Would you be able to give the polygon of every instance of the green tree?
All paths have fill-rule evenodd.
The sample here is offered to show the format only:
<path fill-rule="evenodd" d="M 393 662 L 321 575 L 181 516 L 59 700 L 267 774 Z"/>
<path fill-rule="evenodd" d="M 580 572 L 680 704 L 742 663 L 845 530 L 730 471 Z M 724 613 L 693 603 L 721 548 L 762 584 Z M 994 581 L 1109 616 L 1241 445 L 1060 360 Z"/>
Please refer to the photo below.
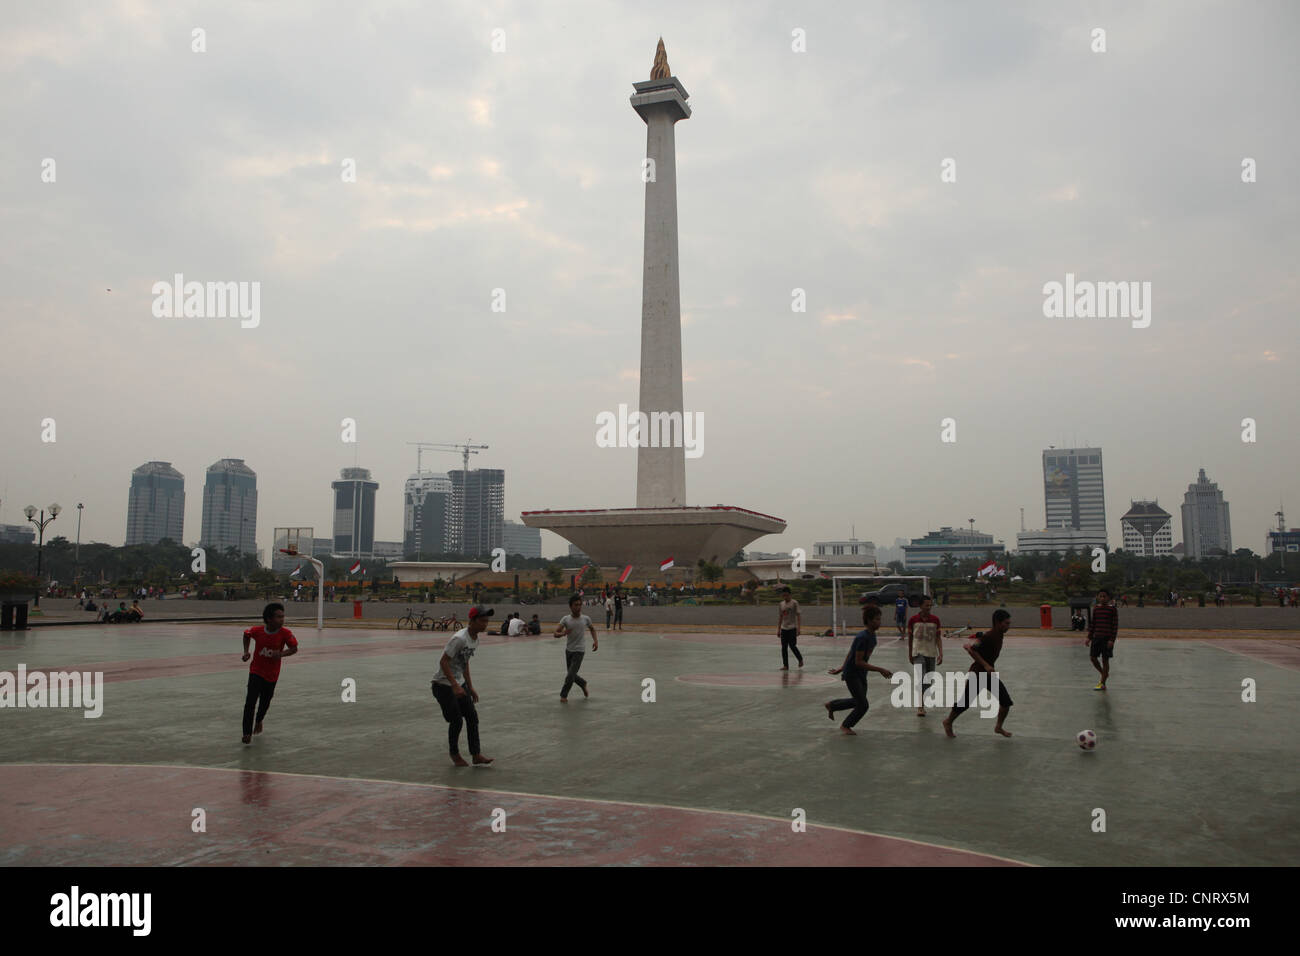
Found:
<path fill-rule="evenodd" d="M 721 566 L 708 562 L 701 558 L 698 563 L 696 571 L 696 576 L 701 582 L 708 583 L 714 583 L 721 579 L 724 575 L 724 571 Z"/>

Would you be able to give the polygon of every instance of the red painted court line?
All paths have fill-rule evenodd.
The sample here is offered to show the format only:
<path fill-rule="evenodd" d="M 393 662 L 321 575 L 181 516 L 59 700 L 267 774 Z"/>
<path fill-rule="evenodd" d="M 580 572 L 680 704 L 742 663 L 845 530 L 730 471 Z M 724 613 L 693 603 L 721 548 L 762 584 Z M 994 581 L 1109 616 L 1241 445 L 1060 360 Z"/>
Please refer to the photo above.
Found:
<path fill-rule="evenodd" d="M 530 865 L 763 866 L 1017 866 L 1015 861 L 892 837 L 809 824 L 805 833 L 793 833 L 790 821 L 743 814 L 344 778 L 178 767 L 28 764 L 0 766 L 0 854 L 10 866 L 313 865 L 526 866 Z M 207 833 L 193 833 L 190 828 L 194 807 L 206 812 Z M 496 810 L 505 811 L 506 832 L 493 832 L 492 821 Z M 464 771 L 479 779 L 492 771 Z"/>
<path fill-rule="evenodd" d="M 1202 643 L 1292 670 L 1300 670 L 1300 645 L 1282 641 L 1230 640 L 1206 640 Z"/>

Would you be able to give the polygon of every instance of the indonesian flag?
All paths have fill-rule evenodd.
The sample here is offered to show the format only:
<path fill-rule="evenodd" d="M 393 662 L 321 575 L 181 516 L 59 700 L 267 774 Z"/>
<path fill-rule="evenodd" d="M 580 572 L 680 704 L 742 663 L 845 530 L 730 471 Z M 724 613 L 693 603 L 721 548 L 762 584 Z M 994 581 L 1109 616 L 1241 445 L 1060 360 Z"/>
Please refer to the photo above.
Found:
<path fill-rule="evenodd" d="M 1005 576 L 1006 572 L 1005 568 L 1001 568 L 994 561 L 990 560 L 981 566 L 977 572 L 978 576 L 985 576 L 996 577 Z"/>
<path fill-rule="evenodd" d="M 363 568 L 360 561 L 356 561 L 349 569 L 348 574 L 354 574 Z"/>
<path fill-rule="evenodd" d="M 291 572 L 290 576 L 291 578 L 299 576 L 301 571 L 301 563 Z"/>
<path fill-rule="evenodd" d="M 674 559 L 670 557 L 661 562 L 660 568 L 661 572 L 666 571 L 674 567 Z"/>
<path fill-rule="evenodd" d="M 633 565 L 629 563 L 623 570 L 618 579 L 618 583 L 624 583 L 627 579 L 632 571 Z"/>

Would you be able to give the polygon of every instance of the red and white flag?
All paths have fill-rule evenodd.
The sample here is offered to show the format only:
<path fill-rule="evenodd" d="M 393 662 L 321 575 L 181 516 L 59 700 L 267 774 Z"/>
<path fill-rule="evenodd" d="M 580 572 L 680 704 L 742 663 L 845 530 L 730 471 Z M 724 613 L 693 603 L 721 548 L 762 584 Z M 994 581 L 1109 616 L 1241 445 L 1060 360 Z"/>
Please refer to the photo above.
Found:
<path fill-rule="evenodd" d="M 627 579 L 632 571 L 633 565 L 629 563 L 623 570 L 618 579 L 618 583 L 624 583 Z"/>
<path fill-rule="evenodd" d="M 660 568 L 661 572 L 666 571 L 674 567 L 674 559 L 670 557 L 661 562 Z"/>
<path fill-rule="evenodd" d="M 291 572 L 290 576 L 291 578 L 299 576 L 301 571 L 301 563 Z"/>
<path fill-rule="evenodd" d="M 360 561 L 356 561 L 349 569 L 348 574 L 354 574 L 363 568 Z"/>

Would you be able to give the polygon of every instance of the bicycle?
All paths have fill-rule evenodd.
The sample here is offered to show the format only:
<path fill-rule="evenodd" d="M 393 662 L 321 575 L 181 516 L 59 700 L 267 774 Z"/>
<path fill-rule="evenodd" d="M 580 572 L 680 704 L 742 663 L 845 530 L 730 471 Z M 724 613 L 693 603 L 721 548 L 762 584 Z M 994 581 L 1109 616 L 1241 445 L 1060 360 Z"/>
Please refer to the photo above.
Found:
<path fill-rule="evenodd" d="M 460 627 L 460 623 L 455 615 L 451 615 L 440 618 L 430 618 L 431 629 L 444 630 L 454 629 L 459 631 Z"/>
<path fill-rule="evenodd" d="M 404 627 L 422 630 L 426 622 L 430 624 L 431 629 L 436 626 L 437 622 L 432 618 L 428 616 L 426 611 L 422 610 L 420 617 L 416 619 L 413 614 L 412 609 L 408 606 L 406 615 L 398 619 L 396 627 L 401 630 Z"/>

